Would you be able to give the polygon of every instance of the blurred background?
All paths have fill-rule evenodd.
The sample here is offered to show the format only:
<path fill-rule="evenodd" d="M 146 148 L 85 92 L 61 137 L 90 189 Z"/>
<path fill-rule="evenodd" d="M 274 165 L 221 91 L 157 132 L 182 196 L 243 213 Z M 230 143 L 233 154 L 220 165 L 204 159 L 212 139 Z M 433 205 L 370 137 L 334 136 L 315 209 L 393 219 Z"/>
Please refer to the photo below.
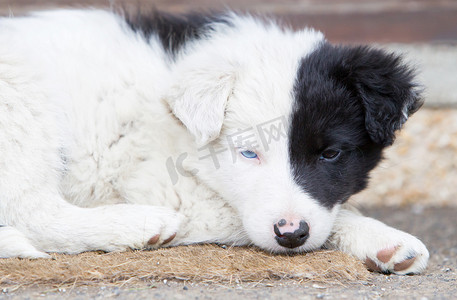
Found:
<path fill-rule="evenodd" d="M 397 52 L 404 53 L 405 59 L 415 66 L 420 72 L 419 79 L 425 87 L 425 106 L 411 118 L 399 135 L 395 144 L 386 153 L 384 162 L 373 172 L 369 189 L 354 197 L 352 201 L 367 206 L 379 205 L 408 206 L 419 211 L 425 206 L 457 206 L 457 1 L 453 0 L 301 0 L 224 0 L 135 0 L 131 1 L 87 0 L 44 0 L 40 1 L 26 0 L 0 0 L 0 14 L 4 15 L 19 16 L 33 10 L 61 7 L 97 7 L 106 8 L 123 6 L 129 9 L 150 9 L 154 7 L 160 10 L 177 13 L 192 11 L 200 11 L 232 9 L 274 16 L 284 24 L 297 29 L 309 26 L 324 32 L 330 42 L 348 44 L 373 44 Z"/>

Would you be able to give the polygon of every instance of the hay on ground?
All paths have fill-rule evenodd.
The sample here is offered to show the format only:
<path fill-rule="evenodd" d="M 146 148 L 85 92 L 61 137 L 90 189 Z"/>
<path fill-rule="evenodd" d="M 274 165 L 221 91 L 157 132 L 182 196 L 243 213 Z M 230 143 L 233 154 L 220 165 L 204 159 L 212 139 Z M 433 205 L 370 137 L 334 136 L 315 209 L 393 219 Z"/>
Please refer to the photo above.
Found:
<path fill-rule="evenodd" d="M 107 284 L 121 285 L 125 283 L 142 282 L 165 279 L 188 280 L 196 282 L 219 283 L 229 284 L 245 282 L 256 282 L 268 280 L 289 279 L 300 281 L 343 282 L 358 280 L 365 280 L 369 277 L 369 273 L 361 262 L 352 257 L 337 251 L 319 251 L 311 253 L 296 255 L 275 255 L 269 254 L 255 248 L 235 247 L 226 249 L 215 245 L 197 245 L 161 249 L 154 251 L 134 251 L 119 253 L 103 253 L 91 252 L 78 255 L 71 255 L 53 254 L 53 259 L 39 259 L 35 260 L 21 259 L 0 259 L 0 285 L 14 285 L 27 286 L 39 284 L 66 285 L 84 285 Z"/>

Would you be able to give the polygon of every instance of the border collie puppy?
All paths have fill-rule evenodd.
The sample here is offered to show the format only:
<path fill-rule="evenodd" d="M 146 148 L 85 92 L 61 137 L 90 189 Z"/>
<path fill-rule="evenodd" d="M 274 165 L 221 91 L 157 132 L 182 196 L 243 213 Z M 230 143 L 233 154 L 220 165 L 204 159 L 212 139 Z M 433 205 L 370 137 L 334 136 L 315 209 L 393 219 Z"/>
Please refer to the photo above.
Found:
<path fill-rule="evenodd" d="M 47 252 L 76 253 L 93 250 L 118 251 L 200 243 L 252 244 L 271 252 L 302 252 L 325 247 L 340 249 L 365 261 L 370 269 L 400 274 L 419 273 L 425 269 L 429 255 L 427 249 L 416 237 L 359 214 L 344 204 L 348 198 L 366 187 L 368 174 L 379 162 L 383 148 L 392 144 L 396 132 L 421 103 L 413 72 L 395 55 L 367 47 L 344 47 L 329 44 L 321 33 L 310 29 L 295 32 L 278 26 L 273 22 L 235 14 L 175 17 L 156 13 L 132 18 L 101 10 L 56 10 L 0 20 L 0 225 L 0 257 L 48 258 Z"/>

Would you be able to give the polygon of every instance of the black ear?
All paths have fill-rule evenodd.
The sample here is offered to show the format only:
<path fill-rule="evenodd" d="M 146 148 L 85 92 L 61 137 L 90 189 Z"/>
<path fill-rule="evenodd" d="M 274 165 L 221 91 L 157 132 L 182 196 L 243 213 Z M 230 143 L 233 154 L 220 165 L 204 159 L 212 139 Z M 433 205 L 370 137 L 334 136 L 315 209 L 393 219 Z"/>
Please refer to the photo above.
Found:
<path fill-rule="evenodd" d="M 360 97 L 365 111 L 365 125 L 371 139 L 376 143 L 386 146 L 391 145 L 395 138 L 395 131 L 401 128 L 411 114 L 417 111 L 422 105 L 422 100 L 420 96 L 420 87 L 414 82 L 415 76 L 414 71 L 410 67 L 403 63 L 400 56 L 380 50 L 367 47 L 347 47 L 342 59 L 343 67 L 347 76 L 344 80 L 349 81 Z"/>

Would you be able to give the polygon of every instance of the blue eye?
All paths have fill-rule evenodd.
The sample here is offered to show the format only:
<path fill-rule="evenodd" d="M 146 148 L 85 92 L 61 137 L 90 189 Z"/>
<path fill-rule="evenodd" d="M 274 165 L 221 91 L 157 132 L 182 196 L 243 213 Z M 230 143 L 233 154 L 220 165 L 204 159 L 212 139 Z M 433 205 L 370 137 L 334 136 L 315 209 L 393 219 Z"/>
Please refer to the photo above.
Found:
<path fill-rule="evenodd" d="M 258 157 L 258 156 L 255 152 L 247 150 L 245 151 L 241 151 L 240 153 L 245 157 L 249 159 L 253 159 Z"/>

